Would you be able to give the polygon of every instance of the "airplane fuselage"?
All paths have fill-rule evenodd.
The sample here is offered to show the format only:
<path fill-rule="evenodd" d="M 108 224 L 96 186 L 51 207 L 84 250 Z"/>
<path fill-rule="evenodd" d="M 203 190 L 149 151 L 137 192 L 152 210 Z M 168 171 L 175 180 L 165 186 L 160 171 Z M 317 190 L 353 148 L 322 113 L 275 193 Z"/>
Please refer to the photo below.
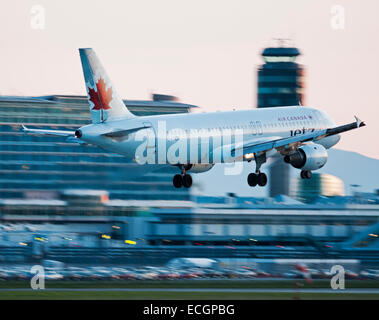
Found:
<path fill-rule="evenodd" d="M 210 163 L 229 162 L 224 156 L 216 157 L 214 150 L 231 143 L 235 146 L 240 143 L 239 139 L 243 139 L 243 143 L 257 143 L 264 142 L 274 137 L 278 139 L 302 135 L 317 130 L 333 127 L 334 123 L 330 117 L 319 110 L 309 107 L 291 106 L 289 107 L 282 107 L 222 112 L 180 114 L 147 116 L 109 121 L 102 123 L 88 125 L 80 128 L 82 135 L 81 139 L 89 143 L 94 144 L 106 150 L 124 155 L 127 161 L 133 161 L 138 162 L 138 148 L 145 148 L 145 152 L 150 152 L 150 160 L 156 164 L 163 163 L 163 153 L 168 157 L 164 160 L 171 164 Z M 335 135 L 318 140 L 318 144 L 322 145 L 327 149 L 337 144 L 341 136 Z M 120 136 L 111 137 L 101 134 L 114 130 L 130 130 L 130 133 Z M 277 155 L 277 151 L 274 149 L 266 153 L 268 157 Z M 175 153 L 185 150 L 185 156 L 179 156 Z M 237 139 L 235 134 L 237 131 L 240 135 Z M 134 128 L 140 128 L 134 132 Z"/>

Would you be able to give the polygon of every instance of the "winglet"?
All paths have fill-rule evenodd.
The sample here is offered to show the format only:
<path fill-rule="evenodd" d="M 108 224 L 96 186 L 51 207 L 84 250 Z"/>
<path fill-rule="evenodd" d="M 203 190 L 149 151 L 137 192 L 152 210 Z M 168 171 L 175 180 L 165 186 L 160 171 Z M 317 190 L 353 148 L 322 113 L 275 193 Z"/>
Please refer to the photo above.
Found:
<path fill-rule="evenodd" d="M 357 128 L 367 125 L 356 116 L 354 116 L 355 120 L 356 120 Z"/>

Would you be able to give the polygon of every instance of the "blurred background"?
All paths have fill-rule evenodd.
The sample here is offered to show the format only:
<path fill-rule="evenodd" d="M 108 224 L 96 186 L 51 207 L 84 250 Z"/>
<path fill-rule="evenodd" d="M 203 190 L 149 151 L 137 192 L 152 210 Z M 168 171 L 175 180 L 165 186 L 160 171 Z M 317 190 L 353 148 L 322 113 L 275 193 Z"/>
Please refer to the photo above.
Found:
<path fill-rule="evenodd" d="M 376 1 L 367 1 L 364 5 L 345 0 L 341 5 L 332 2 L 302 1 L 253 3 L 249 1 L 193 3 L 189 6 L 173 1 L 131 3 L 90 1 L 57 3 L 21 1 L 9 2 L 1 14 L 0 27 L 7 31 L 1 44 L 0 111 L 0 279 L 26 279 L 33 264 L 42 264 L 49 270 L 47 279 L 186 279 L 279 277 L 284 278 L 329 278 L 332 265 L 342 264 L 351 279 L 379 279 L 379 158 L 376 127 L 378 93 L 377 84 L 379 45 L 373 38 L 379 27 L 375 14 L 379 6 Z M 115 83 L 127 106 L 135 115 L 148 115 L 300 105 L 318 107 L 332 116 L 338 124 L 350 122 L 355 113 L 369 124 L 358 131 L 344 134 L 337 149 L 329 150 L 329 162 L 309 179 L 300 179 L 299 173 L 283 162 L 270 162 L 263 168 L 270 176 L 267 188 L 250 188 L 245 180 L 252 167 L 246 164 L 242 175 L 224 177 L 222 165 L 216 165 L 211 171 L 194 176 L 194 187 L 177 189 L 171 185 L 176 168 L 162 170 L 136 178 L 130 176 L 139 165 L 126 163 L 122 157 L 92 146 L 81 146 L 61 138 L 30 134 L 26 136 L 19 130 L 21 124 L 34 128 L 73 130 L 91 122 L 77 48 L 87 46 L 94 47 Z"/>

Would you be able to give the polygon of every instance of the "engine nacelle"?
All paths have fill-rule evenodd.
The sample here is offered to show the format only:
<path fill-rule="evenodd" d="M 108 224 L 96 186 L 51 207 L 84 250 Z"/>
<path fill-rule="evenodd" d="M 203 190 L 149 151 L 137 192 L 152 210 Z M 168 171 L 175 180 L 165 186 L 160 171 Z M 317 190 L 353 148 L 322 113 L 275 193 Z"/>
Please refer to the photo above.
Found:
<path fill-rule="evenodd" d="M 303 170 L 308 170 L 310 171 L 319 169 L 325 165 L 328 158 L 328 154 L 326 149 L 322 145 L 313 143 L 309 143 L 304 145 L 300 147 L 293 153 L 284 157 L 284 161 L 291 164 L 295 168 Z"/>
<path fill-rule="evenodd" d="M 185 170 L 188 171 L 195 173 L 200 173 L 208 171 L 213 168 L 214 164 L 188 164 L 184 166 Z"/>

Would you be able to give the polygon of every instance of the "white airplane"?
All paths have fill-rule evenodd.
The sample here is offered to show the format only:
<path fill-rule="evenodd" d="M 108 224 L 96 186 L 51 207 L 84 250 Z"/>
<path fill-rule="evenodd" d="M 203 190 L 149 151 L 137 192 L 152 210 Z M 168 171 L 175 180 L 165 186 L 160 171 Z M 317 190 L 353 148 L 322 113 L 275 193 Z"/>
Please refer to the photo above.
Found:
<path fill-rule="evenodd" d="M 92 144 L 109 151 L 124 155 L 126 160 L 143 164 L 148 172 L 157 167 L 166 165 L 176 166 L 182 172 L 173 176 L 173 185 L 177 188 L 184 187 L 189 188 L 192 184 L 191 172 L 196 173 L 208 171 L 217 163 L 238 163 L 254 160 L 256 164 L 254 172 L 248 175 L 247 181 L 250 186 L 265 186 L 267 182 L 267 175 L 259 170 L 269 157 L 282 157 L 285 162 L 301 170 L 301 178 L 310 180 L 312 171 L 324 167 L 328 157 L 327 149 L 337 144 L 340 139 L 340 133 L 364 126 L 364 122 L 355 117 L 355 122 L 336 127 L 330 117 L 321 111 L 310 107 L 295 106 L 222 112 L 144 116 L 136 116 L 131 113 L 120 98 L 95 53 L 92 49 L 79 49 L 88 97 L 92 123 L 72 131 L 33 129 L 22 126 L 24 133 L 44 134 L 62 136 L 82 144 Z"/>

